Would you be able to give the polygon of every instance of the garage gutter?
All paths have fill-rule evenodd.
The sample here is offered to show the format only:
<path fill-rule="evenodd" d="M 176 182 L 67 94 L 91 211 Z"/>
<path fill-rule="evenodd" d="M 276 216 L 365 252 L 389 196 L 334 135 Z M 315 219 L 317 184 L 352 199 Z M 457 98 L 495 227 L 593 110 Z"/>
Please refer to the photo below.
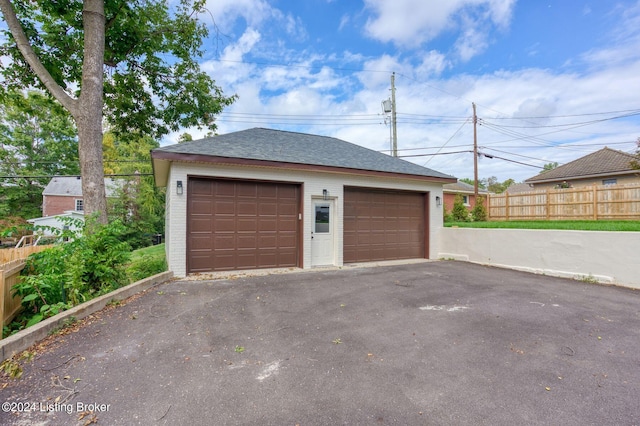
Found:
<path fill-rule="evenodd" d="M 260 160 L 230 157 L 213 156 L 198 154 L 189 154 L 160 151 L 151 151 L 153 170 L 156 185 L 161 187 L 167 185 L 168 176 L 171 162 L 185 162 L 255 167 L 283 168 L 296 170 L 357 175 L 375 176 L 412 179 L 429 182 L 444 183 L 453 183 L 457 182 L 457 178 L 420 175 L 414 174 L 349 168 L 321 165 Z"/>

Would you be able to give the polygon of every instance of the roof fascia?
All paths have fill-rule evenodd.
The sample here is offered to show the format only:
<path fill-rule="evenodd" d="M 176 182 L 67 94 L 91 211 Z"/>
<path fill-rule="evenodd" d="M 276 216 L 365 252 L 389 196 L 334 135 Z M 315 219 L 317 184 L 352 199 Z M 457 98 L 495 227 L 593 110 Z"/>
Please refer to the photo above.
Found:
<path fill-rule="evenodd" d="M 640 175 L 640 170 L 625 170 L 627 171 L 610 172 L 598 174 L 583 175 L 575 176 L 571 176 L 548 179 L 540 180 L 525 180 L 525 182 L 529 182 L 533 184 L 554 182 L 570 180 L 586 179 L 595 178 L 600 178 L 610 176 L 635 175 Z"/>
<path fill-rule="evenodd" d="M 161 161 L 167 163 L 167 169 L 171 161 L 229 165 L 283 168 L 307 171 L 323 172 L 362 175 L 369 176 L 376 176 L 393 177 L 441 183 L 453 183 L 457 182 L 457 178 L 447 178 L 417 175 L 401 173 L 355 169 L 338 167 L 295 163 L 291 163 L 263 160 L 256 160 L 248 159 L 213 156 L 198 154 L 189 154 L 158 151 L 153 151 L 152 156 L 154 164 L 154 174 L 158 171 L 156 167 L 161 167 Z M 156 185 L 161 186 L 166 186 L 166 177 L 163 183 L 161 177 L 156 177 Z"/>

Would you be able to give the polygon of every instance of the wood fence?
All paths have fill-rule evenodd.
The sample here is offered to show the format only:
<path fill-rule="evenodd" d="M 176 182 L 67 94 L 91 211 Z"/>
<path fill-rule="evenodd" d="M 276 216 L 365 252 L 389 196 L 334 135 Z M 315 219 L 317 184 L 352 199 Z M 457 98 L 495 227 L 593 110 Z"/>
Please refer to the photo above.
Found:
<path fill-rule="evenodd" d="M 47 245 L 45 246 L 29 246 L 16 249 L 4 249 L 0 250 L 0 316 L 3 325 L 9 324 L 21 308 L 21 298 L 12 296 L 12 287 L 19 282 L 20 277 L 20 273 L 24 268 L 25 264 L 25 260 L 30 254 L 42 251 L 53 245 Z"/>
<path fill-rule="evenodd" d="M 640 183 L 631 185 L 596 185 L 576 188 L 550 189 L 512 194 L 489 194 L 487 203 L 488 220 L 504 221 L 515 220 L 640 220 Z"/>
<path fill-rule="evenodd" d="M 20 278 L 20 273 L 24 268 L 26 263 L 24 259 L 18 259 L 0 265 L 0 318 L 2 318 L 2 326 L 9 324 L 21 308 L 21 298 L 12 296 L 12 287 L 17 284 Z"/>
<path fill-rule="evenodd" d="M 0 249 L 0 264 L 11 261 L 19 259 L 26 259 L 30 254 L 42 251 L 53 246 L 54 245 L 44 245 L 40 246 L 28 246 L 17 248 Z"/>

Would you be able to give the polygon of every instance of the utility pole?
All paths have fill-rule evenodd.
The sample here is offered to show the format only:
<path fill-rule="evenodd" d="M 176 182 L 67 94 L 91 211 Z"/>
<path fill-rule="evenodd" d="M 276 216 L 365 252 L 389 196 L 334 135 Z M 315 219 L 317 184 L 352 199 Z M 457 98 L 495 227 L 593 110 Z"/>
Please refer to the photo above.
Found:
<path fill-rule="evenodd" d="M 474 193 L 475 198 L 476 202 L 478 198 L 478 157 L 477 134 L 477 124 L 476 105 L 472 101 L 473 115 L 473 124 L 474 146 L 473 154 L 474 156 Z"/>
<path fill-rule="evenodd" d="M 391 78 L 392 113 L 392 130 L 393 134 L 392 141 L 393 139 L 392 150 L 392 154 L 395 158 L 398 156 L 397 151 L 397 138 L 396 115 L 396 111 L 395 88 L 395 72 L 393 72 Z"/>

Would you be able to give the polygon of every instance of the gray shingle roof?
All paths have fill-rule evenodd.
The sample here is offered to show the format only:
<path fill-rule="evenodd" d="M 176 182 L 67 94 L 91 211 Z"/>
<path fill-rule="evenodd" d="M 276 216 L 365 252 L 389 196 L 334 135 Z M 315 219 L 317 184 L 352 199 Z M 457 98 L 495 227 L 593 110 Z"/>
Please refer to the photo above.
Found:
<path fill-rule="evenodd" d="M 73 196 L 82 197 L 82 179 L 75 177 L 56 177 L 51 179 L 43 191 L 43 195 Z M 117 181 L 110 178 L 105 178 L 105 185 L 106 195 L 110 197 L 114 196 L 116 189 L 122 184 Z"/>
<path fill-rule="evenodd" d="M 155 149 L 153 153 L 170 153 L 190 155 L 200 155 L 231 158 L 270 161 L 298 164 L 313 165 L 395 173 L 449 179 L 456 179 L 451 176 L 396 158 L 335 138 L 308 134 L 261 128 L 254 128 L 184 143 L 167 146 Z"/>
<path fill-rule="evenodd" d="M 527 192 L 533 191 L 534 190 L 529 184 L 525 183 L 517 183 L 510 185 L 505 191 L 506 193 L 513 194 Z"/>
<path fill-rule="evenodd" d="M 605 176 L 611 174 L 620 174 L 626 172 L 632 173 L 634 171 L 631 165 L 632 160 L 638 160 L 634 155 L 605 147 L 605 148 L 577 159 L 573 161 L 525 180 L 527 182 L 558 181 L 590 176 Z"/>
<path fill-rule="evenodd" d="M 476 192 L 474 186 L 462 181 L 456 181 L 458 182 L 443 185 L 443 192 L 455 192 L 472 193 Z M 486 189 L 480 188 L 479 189 L 478 193 L 487 194 L 488 192 Z"/>

